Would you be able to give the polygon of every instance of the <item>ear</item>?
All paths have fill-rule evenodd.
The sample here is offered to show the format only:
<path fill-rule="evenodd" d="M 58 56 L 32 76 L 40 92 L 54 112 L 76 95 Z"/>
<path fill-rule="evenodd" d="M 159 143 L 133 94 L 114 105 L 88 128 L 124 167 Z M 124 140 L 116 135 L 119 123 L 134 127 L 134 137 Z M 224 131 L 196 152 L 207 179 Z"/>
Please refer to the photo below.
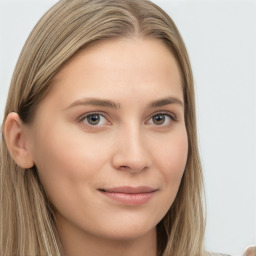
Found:
<path fill-rule="evenodd" d="M 32 168 L 34 165 L 34 163 L 31 155 L 27 148 L 27 144 L 24 124 L 23 123 L 20 118 L 18 114 L 11 112 L 13 113 L 9 113 L 4 124 L 4 135 L 7 146 L 8 149 L 12 157 L 15 161 L 17 165 L 24 169 Z"/>

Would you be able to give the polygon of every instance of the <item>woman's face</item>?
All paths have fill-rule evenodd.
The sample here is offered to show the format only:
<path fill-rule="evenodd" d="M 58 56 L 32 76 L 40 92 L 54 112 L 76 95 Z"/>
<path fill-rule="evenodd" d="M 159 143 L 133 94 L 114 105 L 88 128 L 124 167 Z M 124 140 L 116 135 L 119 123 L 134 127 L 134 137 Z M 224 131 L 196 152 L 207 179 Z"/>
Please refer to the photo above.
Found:
<path fill-rule="evenodd" d="M 29 150 L 37 168 L 42 183 L 55 211 L 57 226 L 61 232 L 72 234 L 79 233 L 90 236 L 111 239 L 132 239 L 144 236 L 155 231 L 155 227 L 165 215 L 175 199 L 186 164 L 188 146 L 186 129 L 184 119 L 184 109 L 181 79 L 176 61 L 168 49 L 160 40 L 124 39 L 104 42 L 90 47 L 80 53 L 69 62 L 55 77 L 52 91 L 40 104 L 33 123 L 27 127 Z"/>

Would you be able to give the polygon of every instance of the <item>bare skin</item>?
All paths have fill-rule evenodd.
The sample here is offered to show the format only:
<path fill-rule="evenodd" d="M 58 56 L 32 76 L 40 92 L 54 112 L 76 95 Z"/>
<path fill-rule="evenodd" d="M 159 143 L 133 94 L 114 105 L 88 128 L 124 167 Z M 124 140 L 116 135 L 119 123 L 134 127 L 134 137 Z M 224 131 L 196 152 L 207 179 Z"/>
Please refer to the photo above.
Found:
<path fill-rule="evenodd" d="M 188 147 L 187 136 L 184 118 L 184 107 L 181 80 L 176 62 L 171 53 L 160 40 L 124 39 L 103 42 L 86 49 L 71 60 L 55 77 L 53 90 L 49 94 L 40 104 L 34 122 L 29 125 L 22 125 L 17 115 L 9 115 L 7 128 L 13 136 L 21 133 L 23 158 L 27 164 L 35 163 L 38 169 L 40 179 L 55 210 L 57 226 L 66 256 L 101 256 L 105 255 L 118 256 L 157 256 L 156 226 L 165 215 L 175 199 L 186 164 Z"/>

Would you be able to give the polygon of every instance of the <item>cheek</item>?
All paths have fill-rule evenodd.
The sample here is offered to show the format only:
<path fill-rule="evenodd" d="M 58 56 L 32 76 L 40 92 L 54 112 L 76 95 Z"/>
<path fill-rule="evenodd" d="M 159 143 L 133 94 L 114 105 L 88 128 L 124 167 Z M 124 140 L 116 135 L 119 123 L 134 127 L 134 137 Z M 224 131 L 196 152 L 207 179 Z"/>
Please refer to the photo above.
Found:
<path fill-rule="evenodd" d="M 51 127 L 44 127 L 41 133 L 36 134 L 34 140 L 35 141 L 33 153 L 35 160 L 38 164 L 38 165 L 43 167 L 44 171 L 48 171 L 59 170 L 62 172 L 70 170 L 69 171 L 71 175 L 79 173 L 79 166 L 82 165 L 89 164 L 90 161 L 97 163 L 95 151 L 96 153 L 100 147 L 90 136 L 85 136 L 85 134 L 74 127 L 76 126 L 64 124 L 60 122 L 55 121 L 55 125 Z M 49 170 L 45 167 L 52 167 Z"/>
<path fill-rule="evenodd" d="M 187 133 L 186 133 L 185 129 L 175 134 L 169 138 L 171 139 L 165 141 L 163 145 L 155 148 L 157 162 L 162 174 L 165 181 L 165 185 L 171 189 L 172 193 L 176 193 L 179 187 L 181 179 L 183 175 L 187 161 L 188 147 Z"/>
<path fill-rule="evenodd" d="M 163 140 L 158 138 L 158 141 L 161 141 L 161 144 L 154 141 L 154 154 L 153 154 L 156 167 L 158 171 L 159 178 L 162 182 L 160 193 L 161 197 L 159 197 L 158 203 L 159 203 L 158 207 L 161 218 L 166 214 L 172 205 L 175 199 L 180 186 L 181 181 L 185 168 L 187 160 L 188 149 L 188 145 L 187 134 L 185 129 L 181 129 L 177 131 L 170 134 Z"/>
<path fill-rule="evenodd" d="M 69 197 L 66 191 L 75 191 L 81 187 L 83 183 L 90 183 L 105 162 L 107 155 L 105 149 L 105 154 L 99 153 L 104 149 L 100 149 L 100 145 L 93 143 L 93 139 L 83 136 L 79 133 L 71 128 L 68 132 L 63 127 L 56 127 L 50 131 L 48 130 L 47 134 L 41 134 L 36 139 L 34 155 L 35 163 L 38 169 L 40 179 L 50 199 L 54 197 L 58 197 L 60 195 L 65 195 L 65 197 Z"/>

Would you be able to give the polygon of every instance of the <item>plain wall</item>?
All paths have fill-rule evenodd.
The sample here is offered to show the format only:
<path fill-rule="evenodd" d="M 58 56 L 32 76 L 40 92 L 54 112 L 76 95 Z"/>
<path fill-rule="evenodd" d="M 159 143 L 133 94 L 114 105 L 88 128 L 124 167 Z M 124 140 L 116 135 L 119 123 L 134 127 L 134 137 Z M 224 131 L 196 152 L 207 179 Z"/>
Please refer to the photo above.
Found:
<path fill-rule="evenodd" d="M 256 72 L 256 1 L 217 1 L 201 1 L 191 0 L 181 1 L 154 0 L 172 17 L 182 34 L 190 56 L 194 74 L 197 106 L 199 143 L 204 172 L 207 206 L 206 248 L 210 250 L 235 255 L 241 255 L 245 247 L 256 242 L 256 126 L 256 92 L 255 88 Z M 26 39 L 35 24 L 45 11 L 56 2 L 55 0 L 35 1 L 0 0 L 0 119 L 2 120 L 4 107 L 11 76 L 19 54 Z"/>

